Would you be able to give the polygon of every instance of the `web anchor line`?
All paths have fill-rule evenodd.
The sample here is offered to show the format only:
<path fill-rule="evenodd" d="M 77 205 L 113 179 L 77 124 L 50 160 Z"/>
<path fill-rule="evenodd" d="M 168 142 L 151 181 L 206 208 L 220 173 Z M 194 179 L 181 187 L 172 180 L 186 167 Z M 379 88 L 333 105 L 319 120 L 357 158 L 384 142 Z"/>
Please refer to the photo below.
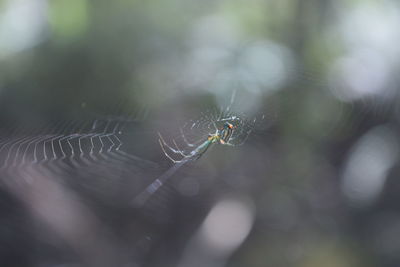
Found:
<path fill-rule="evenodd" d="M 172 176 L 183 166 L 192 160 L 188 159 L 186 160 L 185 160 L 175 164 L 171 167 L 159 177 L 149 185 L 147 186 L 145 190 L 140 193 L 133 199 L 132 204 L 134 207 L 139 208 L 145 204 L 153 194 L 165 184 L 168 179 Z"/>

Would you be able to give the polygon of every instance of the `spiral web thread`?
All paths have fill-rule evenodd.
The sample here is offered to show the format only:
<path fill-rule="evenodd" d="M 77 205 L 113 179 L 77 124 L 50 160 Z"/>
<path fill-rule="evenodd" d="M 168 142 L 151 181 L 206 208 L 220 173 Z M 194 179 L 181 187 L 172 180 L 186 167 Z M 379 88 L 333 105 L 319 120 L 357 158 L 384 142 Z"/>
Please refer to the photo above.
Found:
<path fill-rule="evenodd" d="M 120 136 L 127 124 L 136 121 L 132 118 L 114 117 L 98 119 L 87 122 L 66 121 L 58 124 L 51 128 L 47 127 L 45 129 L 38 127 L 29 130 L 21 129 L 17 127 L 12 130 L 4 131 L 0 138 L 0 170 L 2 173 L 13 172 L 16 170 L 25 170 L 26 173 L 33 168 L 37 170 L 48 171 L 58 174 L 72 172 L 78 169 L 82 170 L 90 166 L 97 165 L 102 165 L 102 167 L 112 169 L 124 163 L 129 162 L 135 164 L 127 164 L 133 168 L 141 164 L 152 164 L 152 163 L 125 152 L 121 148 L 123 145 Z"/>

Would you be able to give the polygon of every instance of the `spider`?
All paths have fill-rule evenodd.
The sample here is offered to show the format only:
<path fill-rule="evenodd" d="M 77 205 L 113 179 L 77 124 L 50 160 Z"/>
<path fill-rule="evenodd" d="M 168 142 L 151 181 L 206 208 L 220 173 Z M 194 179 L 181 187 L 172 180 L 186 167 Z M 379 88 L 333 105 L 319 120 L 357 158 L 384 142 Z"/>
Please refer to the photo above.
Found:
<path fill-rule="evenodd" d="M 215 123 L 213 123 L 216 130 L 214 134 L 209 134 L 206 140 L 202 143 L 197 146 L 188 142 L 182 132 L 182 137 L 189 147 L 195 147 L 190 153 L 186 153 L 179 148 L 175 140 L 172 140 L 175 148 L 168 145 L 163 138 L 159 132 L 159 142 L 162 149 L 166 157 L 174 163 L 178 163 L 195 160 L 199 159 L 213 144 L 217 144 L 233 146 L 242 145 L 232 143 L 232 141 L 237 138 L 232 138 L 236 128 L 234 125 L 228 122 L 225 122 L 222 127 L 218 129 Z M 174 159 L 171 155 L 167 153 L 165 147 L 167 147 L 172 153 L 181 155 L 183 157 L 180 159 Z"/>

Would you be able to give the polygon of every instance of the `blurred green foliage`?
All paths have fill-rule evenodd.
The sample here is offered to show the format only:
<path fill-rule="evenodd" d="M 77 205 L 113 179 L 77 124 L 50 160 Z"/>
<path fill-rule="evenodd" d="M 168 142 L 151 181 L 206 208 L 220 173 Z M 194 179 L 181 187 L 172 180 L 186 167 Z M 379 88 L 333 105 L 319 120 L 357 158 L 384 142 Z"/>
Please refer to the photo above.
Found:
<path fill-rule="evenodd" d="M 375 266 L 399 266 L 400 245 L 382 237 L 386 232 L 377 225 L 386 224 L 383 213 L 399 213 L 397 190 L 383 187 L 371 206 L 353 202 L 343 191 L 346 168 L 355 162 L 350 160 L 362 137 L 376 126 L 386 125 L 398 130 L 398 78 L 395 74 L 399 66 L 396 29 L 400 10 L 396 1 L 279 0 L 157 1 L 31 0 L 1 0 L 0 6 L 0 100 L 2 121 L 41 122 L 83 117 L 86 112 L 103 113 L 127 113 L 145 106 L 152 113 L 144 127 L 157 129 L 127 142 L 128 146 L 142 145 L 143 154 L 153 154 L 152 159 L 163 159 L 156 142 L 156 131 L 178 133 L 179 122 L 198 116 L 204 107 L 218 108 L 228 102 L 234 90 L 240 93 L 233 107 L 251 114 L 266 113 L 277 114 L 270 129 L 263 133 L 255 133 L 243 149 L 215 151 L 192 171 L 195 178 L 214 181 L 213 192 L 218 196 L 218 181 L 252 197 L 257 209 L 254 227 L 248 238 L 227 262 L 227 266 Z M 165 239 L 170 246 L 183 253 L 189 238 Z M 180 254 L 169 257 L 161 253 L 155 255 L 154 266 L 166 259 L 170 260 L 170 266 L 179 261 Z M 398 186 L 394 179 L 398 173 L 396 164 L 381 178 Z M 264 78 L 279 76 L 283 79 L 274 82 Z M 201 223 L 200 219 L 193 223 L 191 230 Z M 370 21 L 376 24 L 363 28 Z"/>

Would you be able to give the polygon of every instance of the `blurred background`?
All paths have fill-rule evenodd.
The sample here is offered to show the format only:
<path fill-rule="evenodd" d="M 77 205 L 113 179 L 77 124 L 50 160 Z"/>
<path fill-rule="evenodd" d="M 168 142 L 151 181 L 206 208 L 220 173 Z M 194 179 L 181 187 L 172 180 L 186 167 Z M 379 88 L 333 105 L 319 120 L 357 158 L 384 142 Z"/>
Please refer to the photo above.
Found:
<path fill-rule="evenodd" d="M 0 155 L 1 161 L 0 212 L 0 266 L 191 266 L 255 266 L 295 266 L 306 267 L 329 266 L 400 266 L 399 159 L 399 95 L 398 90 L 400 59 L 400 3 L 393 0 L 284 0 L 150 1 L 128 0 L 0 0 Z M 180 130 L 185 124 L 206 121 L 226 108 L 245 115 L 247 120 L 262 116 L 244 145 L 237 147 L 215 146 L 200 159 L 182 167 L 142 206 L 133 205 L 131 200 L 173 165 L 162 152 L 158 142 L 159 131 L 170 144 L 174 138 L 182 143 Z M 192 129 L 192 137 L 201 138 L 200 131 Z"/>

